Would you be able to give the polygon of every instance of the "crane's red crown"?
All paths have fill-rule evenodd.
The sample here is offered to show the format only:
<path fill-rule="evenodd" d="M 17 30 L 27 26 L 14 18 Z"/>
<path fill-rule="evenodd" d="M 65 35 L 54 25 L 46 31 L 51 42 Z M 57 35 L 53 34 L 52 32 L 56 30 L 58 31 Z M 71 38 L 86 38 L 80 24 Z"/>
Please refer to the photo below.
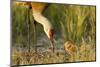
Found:
<path fill-rule="evenodd" d="M 54 33 L 55 33 L 54 29 L 50 29 L 49 32 L 49 37 L 52 38 L 54 37 Z"/>

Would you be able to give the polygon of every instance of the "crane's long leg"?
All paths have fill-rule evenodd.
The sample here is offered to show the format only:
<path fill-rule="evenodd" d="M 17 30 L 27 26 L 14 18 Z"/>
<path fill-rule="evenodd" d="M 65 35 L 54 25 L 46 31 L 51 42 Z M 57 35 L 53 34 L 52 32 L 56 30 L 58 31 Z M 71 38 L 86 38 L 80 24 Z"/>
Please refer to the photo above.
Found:
<path fill-rule="evenodd" d="M 34 24 L 33 28 L 34 26 L 34 43 L 35 51 L 37 54 L 37 48 L 36 44 L 37 40 L 36 33 L 37 35 L 36 30 L 36 21 L 34 21 L 33 26 Z"/>
<path fill-rule="evenodd" d="M 30 52 L 30 22 L 28 22 L 28 46 L 29 44 L 28 48 L 28 52 Z"/>
<path fill-rule="evenodd" d="M 51 48 L 53 53 L 55 52 L 55 47 L 54 40 L 52 39 L 50 39 Z"/>
<path fill-rule="evenodd" d="M 36 56 L 37 54 L 37 45 L 36 47 L 37 43 L 37 38 L 36 33 L 37 35 L 36 30 L 36 26 L 37 22 L 34 20 L 33 26 L 34 28 L 33 27 L 34 31 L 34 46 Z M 34 59 L 34 64 L 36 64 L 38 60 L 37 57 L 37 55 Z"/>
<path fill-rule="evenodd" d="M 27 34 L 28 38 L 28 52 L 30 52 L 30 9 L 27 9 L 27 15 L 26 13 L 27 19 L 27 28 L 28 36 Z"/>

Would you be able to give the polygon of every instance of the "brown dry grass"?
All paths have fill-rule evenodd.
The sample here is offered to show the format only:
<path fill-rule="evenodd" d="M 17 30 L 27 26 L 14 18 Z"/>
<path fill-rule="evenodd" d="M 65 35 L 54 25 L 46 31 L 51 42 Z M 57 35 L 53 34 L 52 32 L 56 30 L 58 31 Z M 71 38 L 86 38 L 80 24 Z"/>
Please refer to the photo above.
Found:
<path fill-rule="evenodd" d="M 88 44 L 82 43 L 80 47 L 79 45 L 79 47 L 75 45 L 76 44 L 69 42 L 71 41 L 69 41 L 65 43 L 64 46 L 66 50 L 61 52 L 57 51 L 59 52 L 56 51 L 55 53 L 49 51 L 41 52 L 37 52 L 37 53 L 30 51 L 32 52 L 22 51 L 18 51 L 15 49 L 13 49 L 12 56 L 12 65 L 19 65 L 34 64 L 45 64 L 58 63 L 71 62 L 75 62 L 79 61 L 77 62 L 82 61 L 95 61 L 96 60 L 95 51 L 95 44 Z M 72 46 L 68 48 L 68 47 L 65 46 Z"/>

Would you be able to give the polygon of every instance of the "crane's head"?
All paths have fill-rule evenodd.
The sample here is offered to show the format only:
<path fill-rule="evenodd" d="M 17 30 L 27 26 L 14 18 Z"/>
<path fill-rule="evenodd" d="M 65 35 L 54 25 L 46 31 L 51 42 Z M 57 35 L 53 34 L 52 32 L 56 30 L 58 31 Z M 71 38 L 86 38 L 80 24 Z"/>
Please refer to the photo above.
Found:
<path fill-rule="evenodd" d="M 48 38 L 48 39 L 52 40 L 54 37 L 54 35 L 55 33 L 53 28 L 50 28 L 44 27 L 44 30 Z"/>
<path fill-rule="evenodd" d="M 55 31 L 54 33 L 54 29 L 49 29 L 48 36 L 49 39 L 53 39 L 54 35 Z"/>

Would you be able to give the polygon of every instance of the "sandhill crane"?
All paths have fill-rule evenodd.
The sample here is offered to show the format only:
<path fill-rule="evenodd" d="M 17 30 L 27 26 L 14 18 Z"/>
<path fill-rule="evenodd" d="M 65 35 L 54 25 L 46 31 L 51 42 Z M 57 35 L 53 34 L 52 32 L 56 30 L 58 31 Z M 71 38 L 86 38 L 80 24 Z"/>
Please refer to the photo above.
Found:
<path fill-rule="evenodd" d="M 73 53 L 77 51 L 77 46 L 73 43 L 69 41 L 67 41 L 66 43 L 65 41 L 64 47 L 65 51 L 70 52 L 68 53 Z"/>
<path fill-rule="evenodd" d="M 64 48 L 67 53 L 69 53 L 69 54 L 71 57 L 71 61 L 75 61 L 75 55 L 77 54 L 78 48 L 73 42 L 69 41 L 67 41 L 66 43 L 65 41 Z"/>
<path fill-rule="evenodd" d="M 54 34 L 54 29 L 52 25 L 49 20 L 45 17 L 44 17 L 42 13 L 45 9 L 45 7 L 49 4 L 41 3 L 31 3 L 32 8 L 33 16 L 35 20 L 36 21 L 41 24 L 42 24 L 42 25 L 44 29 L 44 31 L 48 37 L 50 41 L 53 52 L 54 52 L 54 44 L 53 40 Z"/>
<path fill-rule="evenodd" d="M 51 47 L 53 52 L 54 52 L 54 49 L 55 49 L 54 40 L 53 38 L 54 38 L 54 29 L 52 25 L 50 22 L 45 16 L 44 17 L 42 13 L 45 11 L 45 9 L 47 7 L 48 4 L 47 3 L 39 3 L 39 2 L 20 2 L 20 3 L 24 3 L 24 5 L 27 5 L 32 8 L 31 10 L 32 10 L 33 15 L 34 19 L 37 22 L 40 23 L 43 27 L 44 28 L 44 31 L 46 34 L 49 40 L 50 40 Z M 17 2 L 18 3 L 18 2 Z M 23 5 L 23 4 L 22 5 Z"/>

